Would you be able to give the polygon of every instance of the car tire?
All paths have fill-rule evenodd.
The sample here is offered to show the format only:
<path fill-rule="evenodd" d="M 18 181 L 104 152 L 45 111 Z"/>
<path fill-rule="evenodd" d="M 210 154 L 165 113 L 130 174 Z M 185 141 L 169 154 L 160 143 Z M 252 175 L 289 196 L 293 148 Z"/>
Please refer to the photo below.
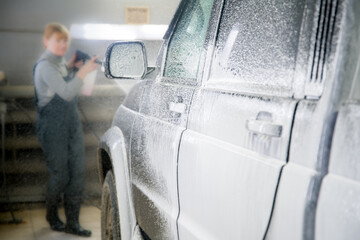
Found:
<path fill-rule="evenodd" d="M 118 202 L 116 193 L 115 182 L 114 177 L 112 171 L 108 171 L 105 178 L 102 190 L 101 221 L 101 232 L 102 240 L 121 240 L 120 226 L 118 206 Z"/>

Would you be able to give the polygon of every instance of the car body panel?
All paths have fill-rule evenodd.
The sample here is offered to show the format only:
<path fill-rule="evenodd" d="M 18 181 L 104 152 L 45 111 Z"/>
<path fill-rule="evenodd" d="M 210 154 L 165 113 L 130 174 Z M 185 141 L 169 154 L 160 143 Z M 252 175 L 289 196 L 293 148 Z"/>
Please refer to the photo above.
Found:
<path fill-rule="evenodd" d="M 183 239 L 202 239 L 207 236 L 211 239 L 225 238 L 248 239 L 255 239 L 262 238 L 265 233 L 271 214 L 273 203 L 282 166 L 286 163 L 289 141 L 296 101 L 290 99 L 266 98 L 260 98 L 205 89 L 202 89 L 194 98 L 187 130 L 185 132 L 181 141 L 179 156 L 179 191 L 180 201 L 179 236 Z M 247 120 L 259 121 L 270 126 L 281 126 L 281 136 L 277 137 L 248 130 Z M 199 229 L 204 229 L 203 233 L 195 233 Z M 234 232 L 230 231 L 235 227 L 238 231 Z"/>
<path fill-rule="evenodd" d="M 186 125 L 190 102 L 193 95 L 194 87 L 154 81 L 147 85 L 145 92 L 149 94 L 144 96 L 140 113 L 135 120 L 132 132 L 131 147 L 131 167 L 132 185 L 137 219 L 142 229 L 151 237 L 157 239 L 177 239 L 177 233 L 176 222 L 179 210 L 178 202 L 177 179 L 177 163 L 178 149 L 181 135 L 184 130 Z M 176 106 L 184 106 L 184 109 L 173 109 L 172 104 Z"/>
<path fill-rule="evenodd" d="M 179 235 L 181 239 L 256 239 L 263 238 L 271 213 L 274 195 L 282 165 L 280 161 L 259 156 L 249 151 L 187 130 L 183 137 L 180 154 L 179 175 L 179 192 L 181 197 L 180 202 L 181 211 L 179 219 Z M 232 182 L 227 181 L 231 178 Z"/>
<path fill-rule="evenodd" d="M 288 238 L 295 239 L 313 239 L 317 198 L 320 190 L 322 180 L 327 171 L 328 155 L 328 144 L 330 144 L 334 125 L 336 119 L 336 115 L 330 114 L 331 110 L 325 107 L 326 102 L 321 102 L 310 100 L 304 100 L 299 102 L 296 111 L 292 133 L 288 164 L 284 167 L 280 181 L 273 214 L 266 239 L 284 239 Z M 284 225 L 290 225 L 285 230 Z M 325 96 L 320 100 L 326 100 Z"/>
<path fill-rule="evenodd" d="M 269 229 L 266 236 L 266 239 L 313 239 L 308 237 L 310 232 L 311 237 L 313 227 L 305 228 L 307 223 L 303 220 L 308 220 L 307 212 L 304 210 L 309 207 L 311 207 L 310 211 L 313 211 L 313 207 L 316 203 L 311 195 L 311 193 L 320 191 L 317 189 L 313 189 L 319 186 L 318 181 L 322 178 L 319 173 L 315 171 L 297 164 L 289 163 L 283 169 L 276 199 L 276 202 Z M 309 221 L 308 224 L 311 225 L 314 221 Z"/>
<path fill-rule="evenodd" d="M 329 169 L 329 174 L 325 177 L 323 181 L 319 198 L 318 207 L 316 218 L 316 239 L 352 239 L 356 236 L 360 236 L 360 231 L 359 227 L 360 221 L 360 174 L 360 165 L 359 161 L 360 151 L 359 144 L 360 146 L 360 105 L 359 101 L 352 101 L 345 104 L 341 107 L 336 125 L 331 154 Z"/>
<path fill-rule="evenodd" d="M 292 98 L 293 75 L 295 71 L 297 46 L 304 6 L 304 1 L 291 1 L 286 4 L 265 1 L 254 5 L 252 1 L 225 1 L 219 25 L 219 29 L 213 57 L 208 63 L 210 74 L 206 74 L 201 88 L 197 90 L 192 103 L 188 125 L 181 141 L 179 156 L 179 196 L 180 200 L 179 237 L 183 239 L 215 239 L 223 237 L 230 238 L 258 239 L 265 235 L 271 215 L 282 167 L 286 164 L 291 131 L 297 100 Z M 236 226 L 237 231 L 231 231 Z M 222 194 L 227 197 L 218 197 Z"/>
<path fill-rule="evenodd" d="M 334 128 L 337 121 L 337 113 L 342 103 L 346 100 L 354 75 L 354 65 L 358 60 L 358 55 L 354 57 L 359 52 L 353 49 L 349 51 L 349 47 L 355 44 L 350 39 L 358 39 L 353 31 L 353 26 L 358 24 L 348 11 L 359 11 L 359 5 L 351 1 L 317 1 L 315 10 L 319 12 L 320 6 L 327 6 L 329 16 L 335 21 L 328 21 L 330 27 L 327 31 L 331 34 L 331 38 L 323 38 L 322 46 L 328 46 L 327 53 L 324 57 L 324 70 L 322 79 L 318 83 L 323 83 L 323 89 L 320 97 L 313 97 L 310 93 L 320 92 L 316 86 L 313 90 L 306 89 L 308 99 L 300 101 L 296 112 L 289 156 L 289 164 L 283 170 L 283 177 L 280 182 L 279 189 L 274 208 L 274 214 L 271 221 L 267 239 L 285 239 L 290 237 L 294 239 L 322 239 L 317 233 L 319 213 L 317 213 L 320 208 L 319 195 L 321 196 L 324 186 L 323 178 L 328 174 L 331 150 L 334 146 L 333 139 Z M 317 34 L 318 24 L 320 18 L 319 13 L 315 12 L 314 17 L 313 34 Z M 315 41 L 315 35 L 311 43 L 321 44 L 321 41 Z M 306 192 L 303 188 L 304 184 L 309 185 Z M 308 73 L 307 81 L 313 81 Z M 285 224 L 292 226 L 291 228 L 284 228 Z M 330 14 L 333 7 L 336 14 Z M 296 201 L 293 201 L 293 195 L 297 196 Z M 332 202 L 331 197 L 326 200 Z M 357 47 L 360 42 L 357 40 Z M 303 189 L 298 192 L 298 188 Z M 328 228 L 337 228 L 333 226 Z"/>
<path fill-rule="evenodd" d="M 161 53 L 163 58 L 161 70 L 156 78 L 147 81 L 140 109 L 140 115 L 135 119 L 132 131 L 131 148 L 131 165 L 132 187 L 137 220 L 140 227 L 152 239 L 178 239 L 176 222 L 179 212 L 177 177 L 178 150 L 182 133 L 186 128 L 189 111 L 193 95 L 201 74 L 203 66 L 200 62 L 211 8 L 211 1 L 198 0 L 200 1 L 186 1 L 181 4 L 175 16 L 177 19 L 171 23 L 177 26 L 170 25 Z"/>

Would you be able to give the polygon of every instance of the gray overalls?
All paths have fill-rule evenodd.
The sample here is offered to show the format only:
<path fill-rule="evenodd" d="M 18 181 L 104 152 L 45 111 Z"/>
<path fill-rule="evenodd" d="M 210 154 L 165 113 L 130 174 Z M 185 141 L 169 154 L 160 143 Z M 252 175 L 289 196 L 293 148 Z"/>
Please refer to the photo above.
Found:
<path fill-rule="evenodd" d="M 61 198 L 62 193 L 64 193 L 64 200 L 65 212 L 68 224 L 74 221 L 78 221 L 84 183 L 84 145 L 82 127 L 77 108 L 77 97 L 68 102 L 64 100 L 56 94 L 48 104 L 42 107 L 38 106 L 38 99 L 35 90 L 35 99 L 37 111 L 36 132 L 42 149 L 44 153 L 49 174 L 49 178 L 46 195 L 46 200 L 47 210 L 52 214 L 57 214 L 57 205 Z M 67 82 L 71 79 L 68 76 L 63 79 Z M 35 65 L 34 70 L 36 66 L 41 60 Z"/>

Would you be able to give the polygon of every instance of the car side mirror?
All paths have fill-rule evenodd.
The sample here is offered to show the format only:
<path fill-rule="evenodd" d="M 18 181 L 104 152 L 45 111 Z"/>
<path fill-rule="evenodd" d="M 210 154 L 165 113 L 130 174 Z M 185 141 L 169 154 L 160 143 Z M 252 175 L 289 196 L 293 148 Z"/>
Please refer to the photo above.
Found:
<path fill-rule="evenodd" d="M 107 50 L 104 65 L 104 73 L 107 78 L 130 79 L 140 79 L 144 77 L 147 72 L 147 59 L 145 47 L 143 43 L 139 41 L 125 41 L 123 42 L 116 42 L 110 45 Z"/>

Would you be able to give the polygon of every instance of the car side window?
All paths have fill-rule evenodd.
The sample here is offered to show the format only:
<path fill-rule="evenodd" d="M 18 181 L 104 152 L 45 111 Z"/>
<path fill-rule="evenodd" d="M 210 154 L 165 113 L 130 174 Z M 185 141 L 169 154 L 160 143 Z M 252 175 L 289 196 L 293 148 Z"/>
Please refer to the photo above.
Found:
<path fill-rule="evenodd" d="M 226 0 L 220 23 L 218 36 L 216 42 L 215 51 L 210 75 L 209 84 L 225 86 L 240 86 L 239 88 L 254 92 L 260 91 L 262 93 L 261 89 L 265 89 L 265 91 L 278 90 L 279 92 L 292 90 L 292 82 L 295 69 L 297 51 L 298 47 L 299 34 L 301 26 L 304 4 L 304 0 L 276 1 L 264 0 L 260 1 L 246 0 Z"/>
<path fill-rule="evenodd" d="M 191 0 L 185 7 L 183 14 L 176 27 L 169 44 L 165 63 L 164 76 L 169 78 L 196 79 L 198 71 L 199 62 L 205 39 L 213 0 Z"/>

